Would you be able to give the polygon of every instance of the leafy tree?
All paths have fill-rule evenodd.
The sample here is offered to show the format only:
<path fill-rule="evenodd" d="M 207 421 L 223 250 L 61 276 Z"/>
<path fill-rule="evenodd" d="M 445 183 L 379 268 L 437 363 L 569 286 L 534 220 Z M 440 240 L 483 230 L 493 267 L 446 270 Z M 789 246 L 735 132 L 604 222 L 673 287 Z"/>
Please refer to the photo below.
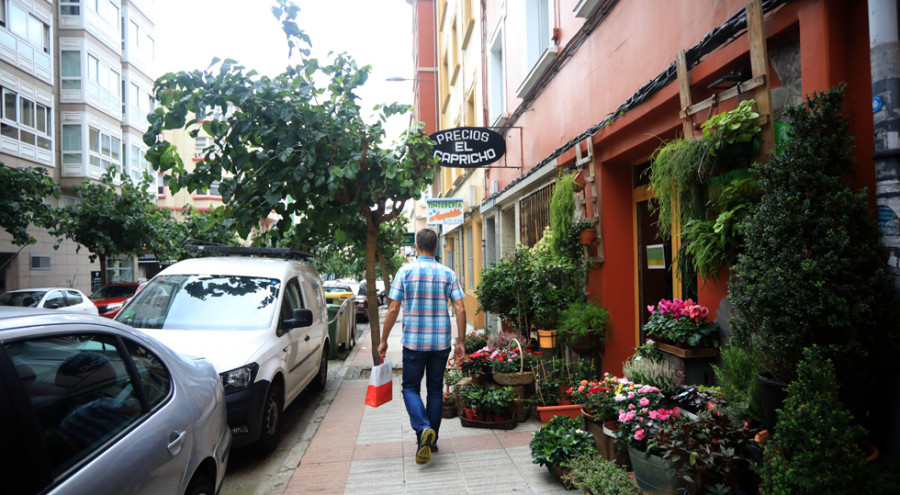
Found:
<path fill-rule="evenodd" d="M 146 174 L 140 182 L 135 183 L 126 175 L 118 175 L 120 183 L 116 184 L 117 173 L 111 168 L 97 183 L 87 180 L 73 189 L 81 201 L 74 205 L 59 210 L 59 222 L 50 234 L 71 239 L 89 250 L 91 262 L 99 258 L 102 282 L 107 283 L 106 259 L 110 256 L 121 255 L 139 256 L 146 251 L 154 253 L 158 259 L 173 259 L 181 252 L 178 243 L 177 227 L 166 212 L 158 211 L 153 195 L 148 192 L 150 177 Z"/>
<path fill-rule="evenodd" d="M 229 219 L 223 207 L 218 207 L 208 212 L 201 212 L 189 206 L 183 213 L 184 217 L 182 221 L 178 223 L 182 236 L 181 248 L 186 244 L 205 245 L 214 245 L 237 246 L 238 242 L 233 220 Z"/>
<path fill-rule="evenodd" d="M 8 167 L 0 162 L 0 191 L 4 191 L 0 198 L 0 226 L 13 236 L 13 244 L 21 246 L 37 242 L 27 231 L 28 225 L 33 224 L 40 227 L 52 227 L 55 219 L 54 210 L 43 201 L 50 196 L 58 199 L 58 186 L 47 174 L 45 169 L 29 167 L 19 168 Z"/>
<path fill-rule="evenodd" d="M 436 167 L 430 140 L 418 127 L 407 132 L 396 149 L 383 149 L 384 122 L 390 116 L 407 111 L 409 107 L 395 104 L 375 107 L 377 117 L 372 125 L 363 121 L 356 91 L 369 76 L 370 66 L 360 68 L 347 54 L 339 54 L 326 64 L 309 57 L 309 38 L 295 23 L 300 8 L 287 0 L 279 0 L 272 13 L 281 21 L 291 51 L 296 48 L 302 61 L 274 78 L 259 76 L 233 60 L 215 61 L 207 70 L 164 74 L 156 82 L 156 97 L 161 106 L 150 116 L 150 126 L 143 139 L 150 147 L 146 157 L 156 168 L 171 174 L 170 189 L 207 189 L 213 181 L 221 181 L 219 190 L 240 237 L 246 237 L 261 219 L 273 212 L 281 219 L 267 235 L 270 243 L 286 239 L 292 246 L 325 235 L 333 236 L 339 246 L 347 237 L 346 225 L 359 225 L 345 220 L 354 217 L 364 219 L 366 266 L 373 360 L 377 351 L 379 336 L 375 283 L 376 250 L 381 226 L 399 216 L 407 199 L 418 197 L 421 189 L 433 180 Z M 189 127 L 199 123 L 195 115 L 209 110 L 218 111 L 226 117 L 202 122 L 202 128 L 215 142 L 203 160 L 188 171 L 170 143 L 158 138 L 164 130 Z"/>

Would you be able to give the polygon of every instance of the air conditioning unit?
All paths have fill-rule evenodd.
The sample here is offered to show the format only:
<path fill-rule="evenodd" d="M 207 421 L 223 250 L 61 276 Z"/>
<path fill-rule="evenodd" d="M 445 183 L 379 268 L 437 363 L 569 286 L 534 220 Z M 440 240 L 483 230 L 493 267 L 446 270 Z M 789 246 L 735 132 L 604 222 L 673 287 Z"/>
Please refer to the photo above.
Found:
<path fill-rule="evenodd" d="M 499 189 L 499 181 L 497 180 L 492 180 L 490 186 L 490 193 L 488 194 L 492 195 L 497 193 Z"/>

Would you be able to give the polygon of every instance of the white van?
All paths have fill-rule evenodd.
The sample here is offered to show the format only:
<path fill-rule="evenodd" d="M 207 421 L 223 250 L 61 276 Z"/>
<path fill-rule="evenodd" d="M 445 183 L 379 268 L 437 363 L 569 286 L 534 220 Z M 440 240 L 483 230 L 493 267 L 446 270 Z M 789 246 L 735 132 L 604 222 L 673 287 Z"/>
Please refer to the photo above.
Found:
<path fill-rule="evenodd" d="M 321 281 L 314 267 L 303 261 L 242 256 L 187 259 L 168 267 L 146 284 L 120 312 L 116 320 L 146 332 L 180 353 L 203 357 L 212 362 L 222 379 L 226 396 L 228 422 L 236 447 L 253 444 L 262 452 L 270 452 L 278 445 L 282 412 L 308 385 L 320 389 L 324 388 L 327 378 L 328 340 L 327 311 Z"/>

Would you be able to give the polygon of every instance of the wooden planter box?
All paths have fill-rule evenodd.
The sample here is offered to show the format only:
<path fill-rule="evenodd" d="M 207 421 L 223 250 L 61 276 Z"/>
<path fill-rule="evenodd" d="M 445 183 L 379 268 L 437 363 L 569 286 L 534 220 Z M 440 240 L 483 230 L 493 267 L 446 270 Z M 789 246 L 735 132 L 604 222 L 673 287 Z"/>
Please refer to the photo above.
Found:
<path fill-rule="evenodd" d="M 711 365 L 718 361 L 718 350 L 714 348 L 704 348 L 688 349 L 659 342 L 655 342 L 656 347 L 663 353 L 663 357 L 670 366 L 684 374 L 684 384 L 703 385 L 710 386 L 715 385 L 715 377 Z"/>

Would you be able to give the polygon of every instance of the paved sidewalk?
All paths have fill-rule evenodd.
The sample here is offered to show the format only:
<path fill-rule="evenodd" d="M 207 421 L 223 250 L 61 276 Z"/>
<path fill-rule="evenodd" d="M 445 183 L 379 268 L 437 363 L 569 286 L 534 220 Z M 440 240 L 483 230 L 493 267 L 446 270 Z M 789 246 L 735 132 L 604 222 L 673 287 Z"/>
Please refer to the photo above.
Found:
<path fill-rule="evenodd" d="M 284 492 L 288 495 L 313 493 L 332 494 L 517 494 L 551 494 L 578 493 L 565 490 L 546 469 L 531 462 L 529 443 L 533 433 L 541 424 L 531 419 L 507 431 L 462 427 L 458 418 L 444 419 L 439 433 L 438 450 L 427 465 L 419 466 L 415 463 L 416 442 L 400 392 L 401 344 L 401 324 L 399 320 L 390 336 L 387 357 L 395 369 L 392 401 L 377 408 L 366 407 L 364 402 L 369 372 L 359 373 L 372 366 L 370 334 L 363 335 L 342 366 L 343 379 L 331 404 Z"/>

